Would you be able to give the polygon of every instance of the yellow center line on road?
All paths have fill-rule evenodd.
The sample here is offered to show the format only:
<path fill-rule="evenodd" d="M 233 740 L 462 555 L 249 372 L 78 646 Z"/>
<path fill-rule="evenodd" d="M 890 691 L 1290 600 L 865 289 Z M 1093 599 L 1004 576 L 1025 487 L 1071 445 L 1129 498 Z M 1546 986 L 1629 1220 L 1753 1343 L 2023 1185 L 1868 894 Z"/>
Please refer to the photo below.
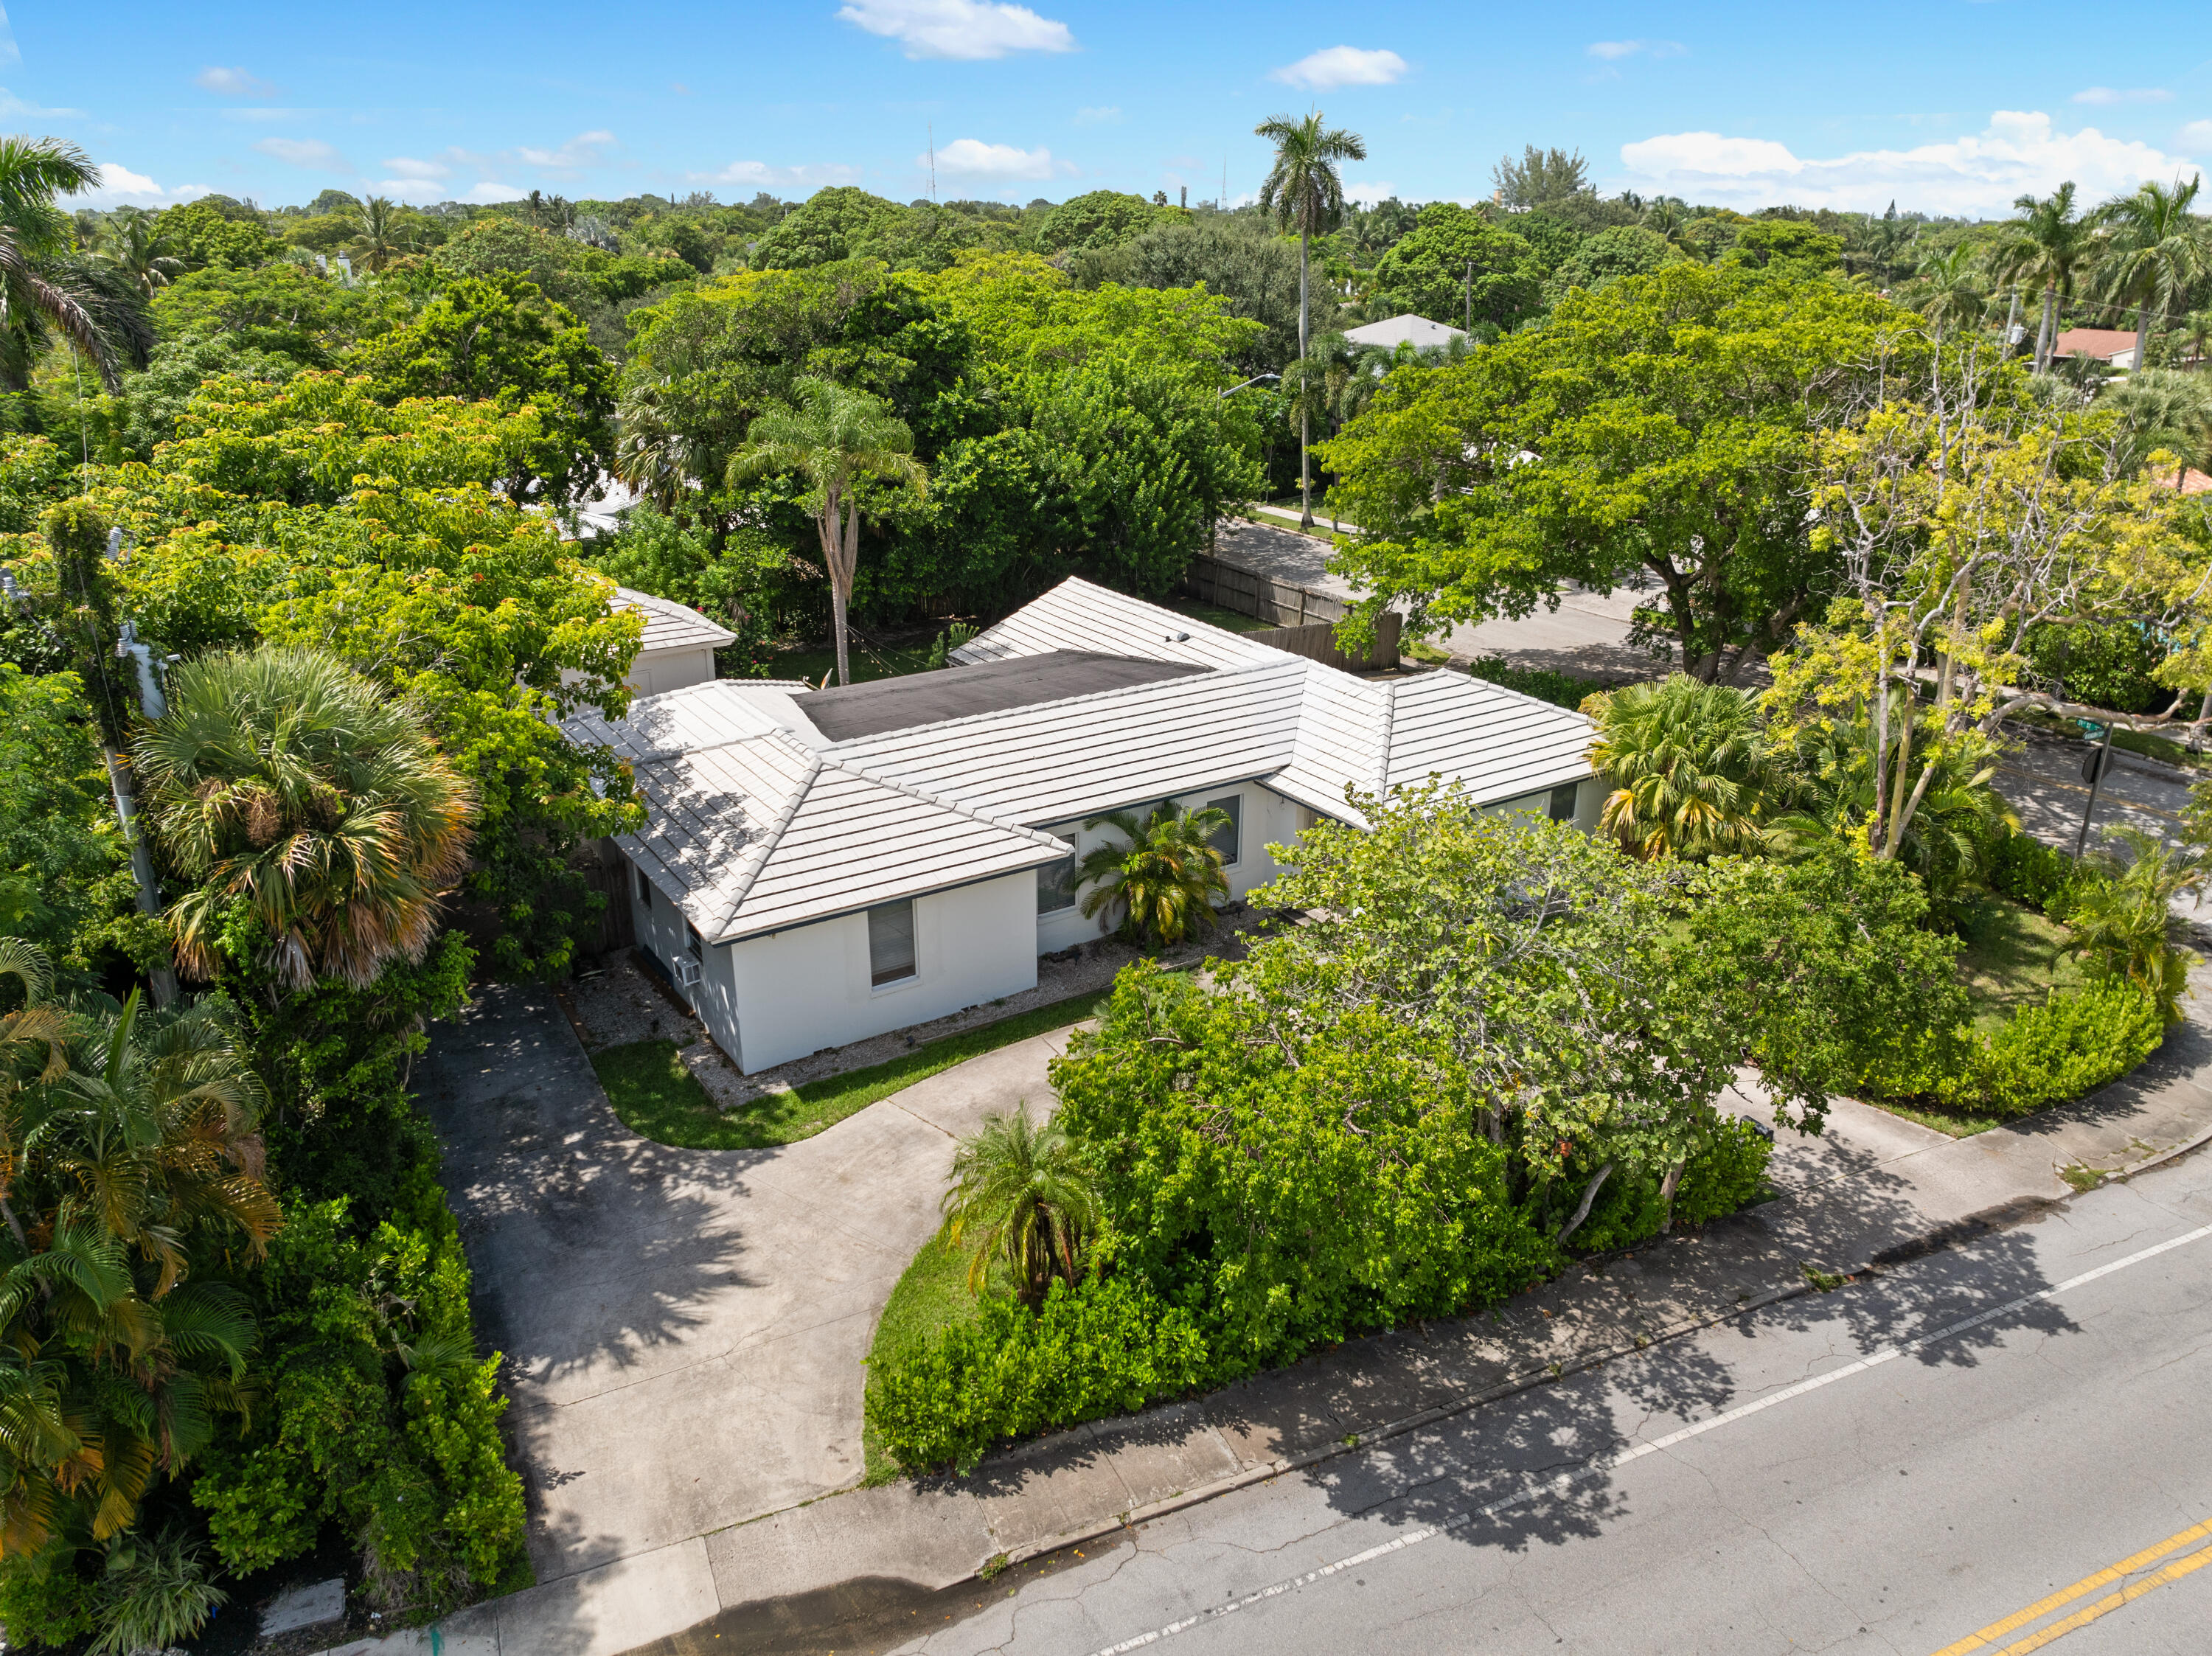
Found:
<path fill-rule="evenodd" d="M 2023 1656 L 2136 1598 L 2212 1562 L 2212 1547 L 2177 1561 L 2155 1574 L 2020 1641 L 1997 1649 L 1996 1641 L 2075 1600 L 2142 1569 L 2160 1559 L 2212 1536 L 2212 1520 L 2186 1529 L 1936 1652 L 1933 1656 L 1967 1656 L 1967 1653 L 1993 1649 L 1997 1656 Z"/>

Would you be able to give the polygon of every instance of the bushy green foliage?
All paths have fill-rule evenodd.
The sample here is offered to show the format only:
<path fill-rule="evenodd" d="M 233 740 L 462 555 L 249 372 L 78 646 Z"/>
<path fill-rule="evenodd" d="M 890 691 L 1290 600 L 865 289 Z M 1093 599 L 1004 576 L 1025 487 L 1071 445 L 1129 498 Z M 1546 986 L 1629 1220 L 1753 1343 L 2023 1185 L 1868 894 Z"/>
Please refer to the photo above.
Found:
<path fill-rule="evenodd" d="M 2065 852 L 2045 845 L 2026 833 L 2010 830 L 1995 838 L 1990 856 L 1990 884 L 1997 892 L 2063 921 L 2071 895 L 2082 875 L 2075 859 Z"/>
<path fill-rule="evenodd" d="M 1119 1278 L 1069 1285 L 1055 1279 L 1037 1312 L 1011 1300 L 988 1300 L 975 1322 L 956 1324 L 931 1338 L 921 1350 L 870 1376 L 867 1411 L 891 1457 L 908 1469 L 971 1468 L 990 1446 L 1006 1439 L 1126 1412 L 1198 1385 L 1210 1371 L 1206 1341 L 1190 1309 L 1166 1304 L 1131 1280 Z"/>
<path fill-rule="evenodd" d="M 1609 1253 L 1649 1241 L 1667 1223 L 1694 1227 L 1741 1210 L 1767 1192 L 1766 1169 L 1772 1153 L 1772 1140 L 1747 1120 L 1734 1119 L 1720 1123 L 1707 1146 L 1686 1162 L 1669 1210 L 1664 1198 L 1662 1174 L 1648 1168 L 1614 1173 L 1605 1183 L 1587 1216 L 1568 1239 L 1577 1253 Z M 1569 1163 L 1563 1176 L 1547 1184 L 1531 1201 L 1534 1222 L 1547 1234 L 1557 1232 L 1570 1219 L 1597 1163 L 1584 1155 Z"/>
<path fill-rule="evenodd" d="M 2156 999 L 2150 992 L 2118 979 L 2106 979 L 2078 991 L 2052 991 L 2043 1003 L 2019 1008 L 1993 1036 L 1964 1025 L 1922 1033 L 1906 1032 L 1869 1053 L 1863 1089 L 1871 1096 L 1922 1101 L 1966 1117 L 2008 1119 L 2086 1095 L 2135 1069 L 2163 1043 L 2165 1022 Z"/>
<path fill-rule="evenodd" d="M 794 270 L 836 263 L 855 257 L 860 241 L 895 224 L 902 211 L 896 203 L 856 187 L 834 186 L 818 191 L 764 235 L 750 255 L 752 268 L 758 270 Z"/>
<path fill-rule="evenodd" d="M 1544 266 L 1529 242 L 1510 230 L 1498 228 L 1480 213 L 1444 201 L 1424 208 L 1416 227 L 1386 252 L 1376 267 L 1375 282 L 1387 306 L 1460 327 L 1470 318 L 1486 326 L 1492 337 L 1510 331 L 1535 312 L 1540 302 Z"/>
<path fill-rule="evenodd" d="M 1037 230 L 1037 245 L 1043 252 L 1097 251 L 1118 246 L 1162 222 L 1188 219 L 1184 209 L 1161 208 L 1140 196 L 1105 189 L 1073 197 L 1048 211 Z"/>
<path fill-rule="evenodd" d="M 1544 668 L 1524 669 L 1513 666 L 1502 656 L 1492 655 L 1469 662 L 1467 670 L 1474 676 L 1569 710 L 1579 710 L 1592 695 L 1601 694 L 1611 688 L 1607 682 Z"/>

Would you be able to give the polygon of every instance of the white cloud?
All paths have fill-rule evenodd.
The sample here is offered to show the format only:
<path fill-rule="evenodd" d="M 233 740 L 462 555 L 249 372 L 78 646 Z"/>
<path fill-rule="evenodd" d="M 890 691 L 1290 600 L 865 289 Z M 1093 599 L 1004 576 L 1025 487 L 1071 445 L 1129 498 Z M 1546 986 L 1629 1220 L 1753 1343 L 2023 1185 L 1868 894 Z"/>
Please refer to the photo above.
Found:
<path fill-rule="evenodd" d="M 11 66 L 21 63 L 21 52 L 14 38 L 4 8 L 0 8 L 0 67 Z"/>
<path fill-rule="evenodd" d="M 862 175 L 858 168 L 841 164 L 803 165 L 793 167 L 776 167 L 754 161 L 739 161 L 716 171 L 687 173 L 686 181 L 696 184 L 735 185 L 757 190 L 811 188 L 856 184 Z"/>
<path fill-rule="evenodd" d="M 512 154 L 523 163 L 550 172 L 571 173 L 600 163 L 617 142 L 612 133 L 600 129 L 578 135 L 554 149 L 519 146 Z"/>
<path fill-rule="evenodd" d="M 150 179 L 113 162 L 99 163 L 100 180 L 96 187 L 68 198 L 70 205 L 107 209 L 123 205 L 153 207 L 173 205 L 210 192 L 206 185 L 187 185 L 165 189 Z"/>
<path fill-rule="evenodd" d="M 2145 88 L 2121 89 L 2096 86 L 2088 88 L 2072 94 L 2071 101 L 2079 104 L 2098 106 L 2164 102 L 2171 100 L 2172 94 L 2164 88 Z"/>
<path fill-rule="evenodd" d="M 1674 193 L 1692 200 L 1742 208 L 1774 204 L 1879 211 L 1893 197 L 1904 208 L 1942 214 L 2002 215 L 2021 193 L 2046 194 L 2070 178 L 2087 200 L 2132 190 L 2146 179 L 2165 179 L 2194 171 L 2195 163 L 2143 143 L 2110 137 L 2087 126 L 2072 134 L 2056 130 L 2045 113 L 1999 111 L 1979 134 L 1903 150 L 1860 151 L 1833 158 L 1800 158 L 1781 143 L 1698 131 L 1663 135 L 1621 147 L 1630 185 L 1646 193 Z"/>
<path fill-rule="evenodd" d="M 327 112 L 319 110 L 258 106 L 226 108 L 220 112 L 221 118 L 229 122 L 249 124 L 268 124 L 320 116 Z"/>
<path fill-rule="evenodd" d="M 1122 119 L 1122 110 L 1117 106 L 1083 107 L 1078 110 L 1073 118 L 1073 124 L 1081 126 L 1119 124 Z"/>
<path fill-rule="evenodd" d="M 1270 71 L 1270 78 L 1302 88 L 1318 91 L 1353 85 L 1388 85 L 1399 80 L 1408 69 L 1406 61 L 1395 52 L 1338 45 L 1315 52 L 1297 62 Z"/>
<path fill-rule="evenodd" d="M 492 204 L 524 198 L 527 192 L 501 183 L 484 180 L 476 185 L 456 199 L 467 203 L 480 204 Z"/>
<path fill-rule="evenodd" d="M 252 75 L 243 68 L 211 67 L 202 70 L 194 78 L 194 83 L 204 89 L 222 95 L 259 98 L 272 95 L 276 89 L 273 85 Z"/>
<path fill-rule="evenodd" d="M 453 168 L 445 163 L 434 161 L 422 161 L 406 157 L 392 157 L 384 161 L 381 166 L 399 178 L 420 182 L 441 180 L 450 177 Z"/>
<path fill-rule="evenodd" d="M 334 147 L 320 140 L 270 137 L 257 141 L 252 147 L 258 152 L 294 166 L 317 169 L 350 172 L 351 167 Z"/>
<path fill-rule="evenodd" d="M 1585 49 L 1588 55 L 1610 63 L 1637 56 L 1662 58 L 1686 55 L 1687 47 L 1679 41 L 1656 39 L 1628 39 L 1595 41 Z"/>
<path fill-rule="evenodd" d="M 46 108 L 16 97 L 5 88 L 0 88 L 0 118 L 43 119 L 52 118 L 83 118 L 86 112 L 73 108 Z M 4 25 L 4 14 L 0 14 L 0 25 Z"/>
<path fill-rule="evenodd" d="M 958 176 L 1002 179 L 1046 180 L 1054 176 L 1055 164 L 1048 147 L 1028 151 L 1011 145 L 990 143 L 963 136 L 936 150 L 935 156 L 937 170 Z M 917 165 L 927 165 L 927 156 L 917 157 Z"/>
<path fill-rule="evenodd" d="M 2176 136 L 2178 143 L 2186 145 L 2212 148 L 2212 119 L 2201 119 L 2189 123 L 2181 128 Z"/>
<path fill-rule="evenodd" d="M 1344 187 L 1346 198 L 1364 206 L 1396 196 L 1399 191 L 1394 183 L 1382 180 L 1353 182 L 1347 179 Z"/>
<path fill-rule="evenodd" d="M 1066 52 L 1077 47 L 1067 24 L 1043 17 L 1028 7 L 997 0 L 850 0 L 839 9 L 837 16 L 872 34 L 900 41 L 910 59 L 936 58 L 972 61 L 994 59 L 1018 52 Z"/>

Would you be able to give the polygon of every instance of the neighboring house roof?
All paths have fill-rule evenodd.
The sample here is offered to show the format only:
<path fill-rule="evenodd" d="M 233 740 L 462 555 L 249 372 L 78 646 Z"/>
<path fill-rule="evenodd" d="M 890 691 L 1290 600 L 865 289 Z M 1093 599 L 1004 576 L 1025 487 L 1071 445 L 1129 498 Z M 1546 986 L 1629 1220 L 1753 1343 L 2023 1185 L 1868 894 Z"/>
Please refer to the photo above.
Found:
<path fill-rule="evenodd" d="M 675 601 L 623 587 L 617 587 L 614 604 L 640 612 L 646 621 L 641 653 L 702 647 L 719 648 L 735 641 L 737 636 L 696 610 Z"/>
<path fill-rule="evenodd" d="M 1440 775 L 1481 804 L 1503 803 L 1588 776 L 1592 725 L 1581 716 L 1459 673 L 1370 682 L 1079 579 L 1069 579 L 952 653 L 958 670 L 823 692 L 761 681 L 716 681 L 636 701 L 623 721 L 580 713 L 565 726 L 576 740 L 607 744 L 628 759 L 652 816 L 647 829 L 619 841 L 708 939 L 721 943 L 1053 861 L 1070 849 L 1042 827 L 1253 780 L 1320 811 L 1358 822 L 1344 791 L 1376 792 Z"/>
<path fill-rule="evenodd" d="M 816 691 L 805 700 L 805 716 L 832 742 L 1042 703 L 1206 670 L 1198 665 L 1076 651 L 1054 651 L 942 672 L 926 672 Z"/>
<path fill-rule="evenodd" d="M 2117 356 L 2133 353 L 2138 339 L 2135 331 L 2104 329 L 2076 328 L 2058 332 L 2053 345 L 2054 355 L 2080 355 L 2110 362 Z"/>
<path fill-rule="evenodd" d="M 1410 343 L 1418 349 L 1442 348 L 1454 340 L 1468 337 L 1464 331 L 1409 313 L 1346 331 L 1344 337 L 1355 345 L 1395 349 L 1401 343 Z"/>

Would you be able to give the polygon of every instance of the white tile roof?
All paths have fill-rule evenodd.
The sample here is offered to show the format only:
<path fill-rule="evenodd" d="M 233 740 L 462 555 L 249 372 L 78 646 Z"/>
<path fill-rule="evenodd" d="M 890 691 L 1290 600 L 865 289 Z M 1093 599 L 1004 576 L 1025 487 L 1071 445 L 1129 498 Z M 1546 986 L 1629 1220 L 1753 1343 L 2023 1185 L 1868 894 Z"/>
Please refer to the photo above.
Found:
<path fill-rule="evenodd" d="M 613 603 L 616 607 L 630 609 L 641 614 L 646 623 L 641 653 L 702 647 L 719 648 L 735 641 L 737 635 L 681 603 L 617 585 Z"/>
<path fill-rule="evenodd" d="M 1456 673 L 1369 682 L 1080 580 L 1070 579 L 955 652 L 963 664 L 1073 648 L 1194 663 L 1213 670 L 829 743 L 805 716 L 806 687 L 753 680 L 714 682 L 637 700 L 623 721 L 583 713 L 565 725 L 576 740 L 609 745 L 631 762 L 652 821 L 622 844 L 708 939 L 724 942 L 1053 861 L 1069 847 L 1036 827 L 1252 779 L 1321 811 L 1358 821 L 1344 798 L 1347 785 L 1370 793 L 1439 776 L 1489 805 L 1588 776 L 1591 724 L 1579 715 Z"/>

